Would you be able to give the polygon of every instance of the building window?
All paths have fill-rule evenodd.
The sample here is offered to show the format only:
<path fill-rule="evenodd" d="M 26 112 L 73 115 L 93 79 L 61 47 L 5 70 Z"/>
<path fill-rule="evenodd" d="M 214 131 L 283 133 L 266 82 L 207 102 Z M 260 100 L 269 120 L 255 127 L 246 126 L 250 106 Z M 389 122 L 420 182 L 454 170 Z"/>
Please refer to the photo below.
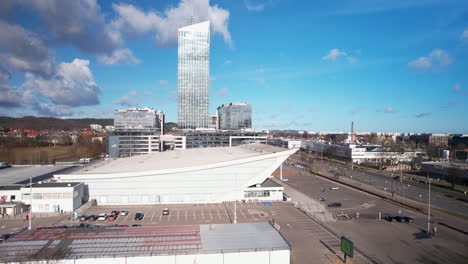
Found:
<path fill-rule="evenodd" d="M 10 198 L 11 202 L 12 201 L 16 199 L 16 196 L 15 195 L 11 195 Z"/>

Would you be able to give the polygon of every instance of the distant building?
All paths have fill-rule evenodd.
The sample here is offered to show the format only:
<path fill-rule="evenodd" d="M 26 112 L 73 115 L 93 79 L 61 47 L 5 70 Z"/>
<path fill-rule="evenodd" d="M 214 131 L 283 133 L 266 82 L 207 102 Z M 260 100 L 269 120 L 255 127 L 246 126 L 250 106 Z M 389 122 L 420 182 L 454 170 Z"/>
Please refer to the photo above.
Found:
<path fill-rule="evenodd" d="M 219 117 L 219 126 L 221 130 L 236 130 L 252 128 L 252 106 L 248 103 L 230 103 L 228 104 L 224 104 L 218 107 L 217 109 Z"/>
<path fill-rule="evenodd" d="M 216 129 L 216 130 L 219 129 L 219 116 L 217 115 L 210 115 L 209 117 L 210 121 L 209 128 Z"/>
<path fill-rule="evenodd" d="M 226 131 L 199 131 L 195 130 L 191 131 L 186 131 L 180 130 L 175 133 L 177 137 L 178 136 L 184 136 L 186 139 L 186 148 L 197 148 L 220 147 L 227 147 L 243 145 L 243 144 L 258 143 L 266 144 L 267 140 L 267 133 L 262 131 Z"/>
<path fill-rule="evenodd" d="M 441 147 L 448 147 L 448 144 L 450 137 L 448 134 L 431 134 L 429 137 L 429 144 L 434 146 Z"/>
<path fill-rule="evenodd" d="M 102 128 L 102 126 L 98 124 L 91 124 L 90 127 L 92 130 L 101 130 Z"/>
<path fill-rule="evenodd" d="M 160 137 L 163 132 L 164 117 L 164 113 L 151 108 L 131 108 L 126 110 L 117 110 L 114 119 L 114 125 L 115 129 L 109 139 L 109 157 L 125 157 L 161 151 Z"/>
<path fill-rule="evenodd" d="M 180 129 L 186 129 L 209 128 L 209 59 L 210 37 L 210 21 L 200 23 L 178 28 L 178 125 Z"/>

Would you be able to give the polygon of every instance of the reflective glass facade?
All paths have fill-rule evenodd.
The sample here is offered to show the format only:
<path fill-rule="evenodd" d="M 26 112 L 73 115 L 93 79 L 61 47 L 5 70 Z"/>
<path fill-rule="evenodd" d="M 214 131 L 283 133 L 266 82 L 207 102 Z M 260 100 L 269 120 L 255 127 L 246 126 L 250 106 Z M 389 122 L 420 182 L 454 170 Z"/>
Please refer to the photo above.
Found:
<path fill-rule="evenodd" d="M 151 108 L 132 108 L 125 110 L 117 110 L 114 116 L 114 125 L 115 129 L 125 129 L 129 128 L 146 129 L 161 129 L 161 124 L 160 119 L 163 115 L 162 112 L 157 111 Z"/>
<path fill-rule="evenodd" d="M 210 22 L 204 22 L 184 27 L 178 29 L 178 124 L 180 129 L 209 128 L 209 55 L 210 37 Z"/>
<path fill-rule="evenodd" d="M 219 125 L 220 129 L 225 130 L 237 130 L 241 129 L 252 128 L 252 109 L 250 103 L 232 103 L 228 104 L 224 104 L 217 108 L 219 117 Z"/>

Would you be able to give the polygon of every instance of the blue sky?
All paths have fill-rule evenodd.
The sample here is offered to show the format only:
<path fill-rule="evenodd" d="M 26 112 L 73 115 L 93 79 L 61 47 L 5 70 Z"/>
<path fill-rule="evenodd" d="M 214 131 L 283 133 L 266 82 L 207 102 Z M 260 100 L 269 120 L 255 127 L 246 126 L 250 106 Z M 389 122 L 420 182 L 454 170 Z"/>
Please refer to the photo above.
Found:
<path fill-rule="evenodd" d="M 213 115 L 218 105 L 231 102 L 250 102 L 253 107 L 253 126 L 258 129 L 295 129 L 313 131 L 349 131 L 352 119 L 357 131 L 468 133 L 468 2 L 463 0 L 420 0 L 398 1 L 370 0 L 328 1 L 273 0 L 217 1 L 200 0 L 170 1 L 8 1 L 0 1 L 0 115 L 15 116 L 33 115 L 65 117 L 112 117 L 115 109 L 148 106 L 164 111 L 168 121 L 177 121 L 177 27 L 187 25 L 193 15 L 196 21 L 210 20 L 212 24 L 210 58 L 210 110 Z"/>

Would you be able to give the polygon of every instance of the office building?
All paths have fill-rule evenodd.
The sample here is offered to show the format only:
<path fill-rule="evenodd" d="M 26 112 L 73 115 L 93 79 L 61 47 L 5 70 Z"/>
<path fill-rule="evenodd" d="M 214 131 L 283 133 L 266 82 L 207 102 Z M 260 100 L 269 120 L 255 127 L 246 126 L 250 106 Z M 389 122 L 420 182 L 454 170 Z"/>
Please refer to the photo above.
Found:
<path fill-rule="evenodd" d="M 210 115 L 209 117 L 210 125 L 209 123 L 209 128 L 212 129 L 218 130 L 219 128 L 219 116 L 217 115 Z"/>
<path fill-rule="evenodd" d="M 236 130 L 252 128 L 252 109 L 250 103 L 230 103 L 228 104 L 224 104 L 218 107 L 217 109 L 219 117 L 219 128 L 222 130 Z"/>
<path fill-rule="evenodd" d="M 160 137 L 163 132 L 164 126 L 164 113 L 151 108 L 131 108 L 126 110 L 117 110 L 114 117 L 114 125 L 115 129 L 109 139 L 109 157 L 125 157 L 161 151 Z"/>
<path fill-rule="evenodd" d="M 185 137 L 187 149 L 194 148 L 228 147 L 238 146 L 243 144 L 258 143 L 267 144 L 267 133 L 262 131 L 243 131 L 239 130 L 235 131 L 219 130 L 205 130 L 201 131 L 197 130 L 186 131 L 180 130 L 175 133 L 177 136 L 181 136 Z"/>
<path fill-rule="evenodd" d="M 209 59 L 210 37 L 210 21 L 200 23 L 178 28 L 178 124 L 180 129 L 186 129 L 209 128 Z"/>

